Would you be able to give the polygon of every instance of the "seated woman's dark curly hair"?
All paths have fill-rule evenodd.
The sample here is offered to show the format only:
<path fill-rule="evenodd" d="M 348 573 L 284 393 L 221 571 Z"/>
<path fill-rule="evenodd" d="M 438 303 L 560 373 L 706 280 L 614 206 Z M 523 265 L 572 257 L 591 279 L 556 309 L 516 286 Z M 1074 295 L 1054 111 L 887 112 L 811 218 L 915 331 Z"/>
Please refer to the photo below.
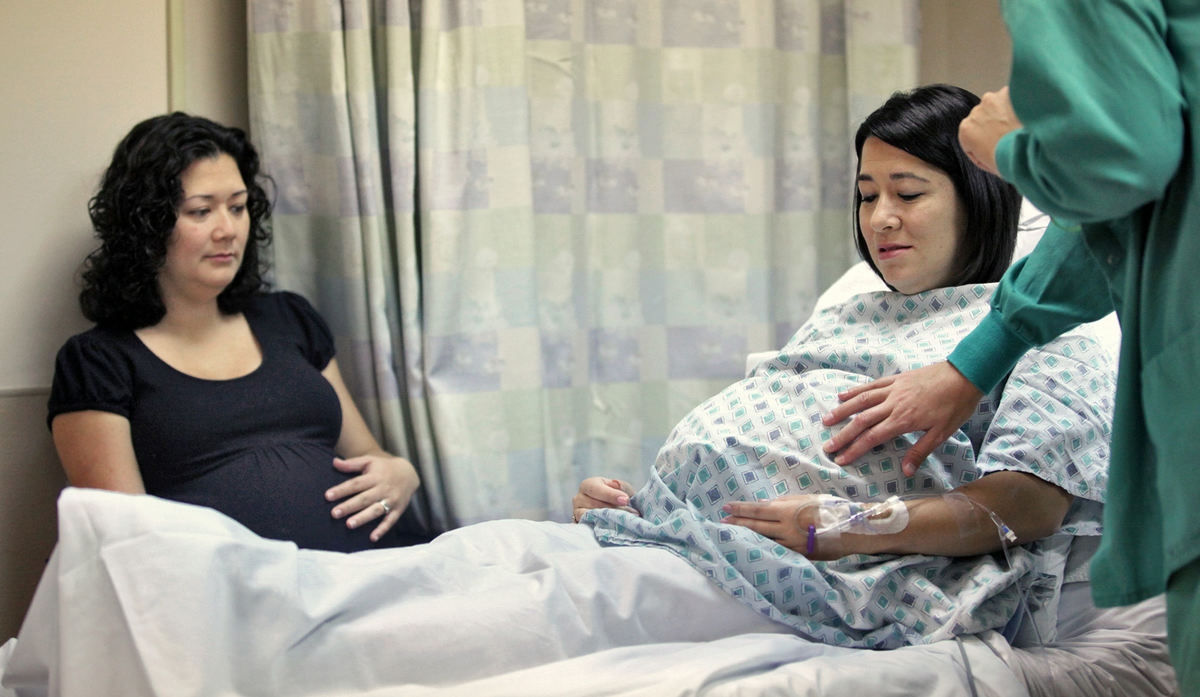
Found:
<path fill-rule="evenodd" d="M 235 161 L 247 189 L 247 210 L 251 224 L 239 272 L 218 297 L 218 308 L 227 315 L 241 311 L 250 298 L 265 288 L 266 248 L 270 241 L 269 220 L 271 202 L 261 182 L 270 180 L 259 175 L 259 156 L 241 129 L 223 126 L 204 118 L 177 112 L 148 119 L 136 125 L 119 143 L 97 193 L 89 202 L 89 212 L 100 246 L 84 260 L 80 301 L 83 316 L 100 325 L 131 330 L 159 323 L 166 311 L 160 295 L 157 277 L 164 262 L 182 198 L 181 176 L 196 160 L 229 154 Z"/>

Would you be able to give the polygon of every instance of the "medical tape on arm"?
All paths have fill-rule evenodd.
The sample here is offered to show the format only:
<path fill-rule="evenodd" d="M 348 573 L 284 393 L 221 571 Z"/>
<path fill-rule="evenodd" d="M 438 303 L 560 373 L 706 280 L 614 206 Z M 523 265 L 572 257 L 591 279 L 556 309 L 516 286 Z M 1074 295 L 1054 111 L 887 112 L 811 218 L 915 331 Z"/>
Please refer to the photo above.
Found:
<path fill-rule="evenodd" d="M 880 502 L 858 502 L 830 495 L 820 495 L 813 505 L 817 506 L 816 521 L 810 528 L 810 533 L 824 549 L 835 549 L 842 533 L 871 535 L 894 534 L 902 531 L 907 527 L 909 520 L 907 506 L 897 495 Z"/>

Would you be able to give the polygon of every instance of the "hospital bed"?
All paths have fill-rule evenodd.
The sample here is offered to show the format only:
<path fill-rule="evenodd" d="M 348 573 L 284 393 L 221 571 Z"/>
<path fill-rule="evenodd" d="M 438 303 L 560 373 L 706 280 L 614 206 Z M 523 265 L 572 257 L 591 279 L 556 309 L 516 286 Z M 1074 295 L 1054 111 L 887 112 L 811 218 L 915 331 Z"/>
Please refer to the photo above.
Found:
<path fill-rule="evenodd" d="M 1127 608 L 1097 609 L 1091 605 L 1085 566 L 1095 545 L 1075 543 L 1064 580 L 1056 634 L 1048 643 L 1015 648 L 995 632 L 888 651 L 837 648 L 805 640 L 742 606 L 680 560 L 660 548 L 601 548 L 586 526 L 517 520 L 497 521 L 461 528 L 420 547 L 342 555 L 260 538 L 213 510 L 147 497 L 68 488 L 59 500 L 59 541 L 18 637 L 0 646 L 0 696 L 197 694 L 328 695 L 803 695 L 881 697 L 905 695 L 1035 697 L 1055 695 L 1169 695 L 1177 693 L 1166 650 L 1162 597 Z M 821 297 L 824 304 L 878 283 L 865 265 L 858 265 Z M 1115 322 L 1097 328 L 1116 345 Z"/>

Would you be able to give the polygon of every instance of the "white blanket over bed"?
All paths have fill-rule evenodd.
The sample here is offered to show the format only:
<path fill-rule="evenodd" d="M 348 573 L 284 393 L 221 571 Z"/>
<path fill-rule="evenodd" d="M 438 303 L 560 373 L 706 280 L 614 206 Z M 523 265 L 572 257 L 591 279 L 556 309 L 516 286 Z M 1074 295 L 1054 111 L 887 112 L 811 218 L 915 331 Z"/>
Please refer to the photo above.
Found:
<path fill-rule="evenodd" d="M 585 526 L 511 520 L 475 525 L 446 534 L 430 545 L 347 555 L 298 549 L 289 543 L 262 539 L 213 510 L 148 497 L 68 488 L 59 501 L 60 539 L 19 636 L 0 649 L 2 695 L 348 695 L 646 695 L 941 696 L 1106 695 L 1166 695 L 1174 688 L 1165 656 L 1161 599 L 1120 611 L 1097 611 L 1087 603 L 1087 587 L 1079 587 L 1055 647 L 1028 651 L 1013 649 L 996 633 L 886 651 L 831 647 L 802 639 L 732 599 L 674 555 L 658 548 L 602 548 Z"/>
<path fill-rule="evenodd" d="M 602 549 L 585 526 L 510 520 L 479 524 L 448 533 L 429 545 L 348 555 L 297 549 L 290 543 L 261 539 L 213 510 L 141 496 L 69 488 L 59 500 L 60 539 L 4 674 L 4 685 L 22 695 L 424 695 L 789 694 L 854 695 L 963 695 L 970 671 L 982 695 L 1027 695 L 1022 683 L 980 638 L 884 653 L 829 647 L 800 638 L 737 602 L 668 551 L 643 548 Z"/>

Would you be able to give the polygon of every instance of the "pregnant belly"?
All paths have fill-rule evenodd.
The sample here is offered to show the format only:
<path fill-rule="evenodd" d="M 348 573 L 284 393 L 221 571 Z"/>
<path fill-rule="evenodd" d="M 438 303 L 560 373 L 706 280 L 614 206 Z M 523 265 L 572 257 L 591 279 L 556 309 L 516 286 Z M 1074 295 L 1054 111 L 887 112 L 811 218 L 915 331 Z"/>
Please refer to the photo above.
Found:
<path fill-rule="evenodd" d="M 342 520 L 333 519 L 331 513 L 334 504 L 324 498 L 327 489 L 353 476 L 341 473 L 331 464 L 335 455 L 331 449 L 314 443 L 288 443 L 256 448 L 245 452 L 196 477 L 150 493 L 169 499 L 211 507 L 234 519 L 262 537 L 292 541 L 300 547 L 348 552 L 388 545 L 388 536 L 377 545 L 368 539 L 373 523 L 351 531 Z"/>

